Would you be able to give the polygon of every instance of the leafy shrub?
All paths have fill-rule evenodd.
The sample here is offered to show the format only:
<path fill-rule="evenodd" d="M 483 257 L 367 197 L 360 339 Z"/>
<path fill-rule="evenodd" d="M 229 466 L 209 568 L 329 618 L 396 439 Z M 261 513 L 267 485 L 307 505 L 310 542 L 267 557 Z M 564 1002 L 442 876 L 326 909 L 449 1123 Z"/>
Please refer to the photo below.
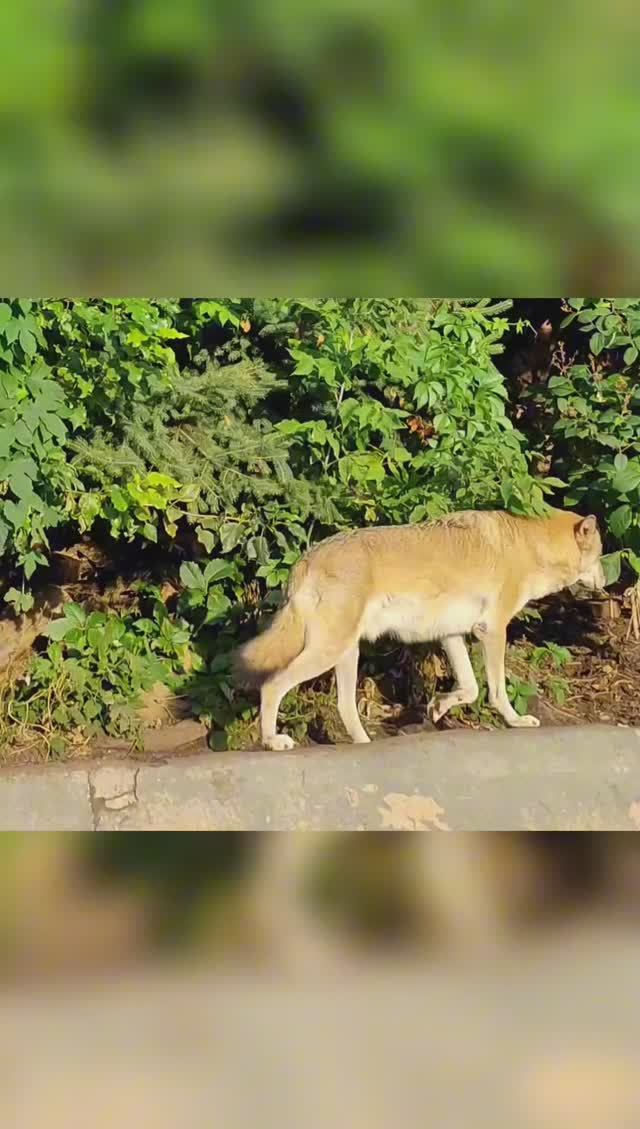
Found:
<path fill-rule="evenodd" d="M 117 737 L 137 737 L 141 725 L 134 711 L 142 693 L 160 681 L 177 687 L 183 677 L 190 639 L 189 630 L 174 622 L 156 606 L 152 619 L 121 616 L 114 612 L 86 612 L 79 604 L 67 604 L 64 615 L 53 622 L 48 629 L 49 643 L 45 653 L 35 658 L 12 706 L 14 721 L 46 732 L 52 724 L 61 731 L 80 730 L 90 734 L 101 730 Z M 63 752 L 64 741 L 58 734 L 50 738 L 53 752 Z"/>
<path fill-rule="evenodd" d="M 625 556 L 640 576 L 640 299 L 569 299 L 570 312 L 562 325 L 566 328 L 574 322 L 588 339 L 588 345 L 571 355 L 562 343 L 557 351 L 553 374 L 546 385 L 533 391 L 533 398 L 539 407 L 543 433 L 549 439 L 554 473 L 566 483 L 565 504 L 603 515 L 612 545 L 624 548 Z M 619 570 L 620 558 L 618 554 L 611 563 L 610 580 Z"/>

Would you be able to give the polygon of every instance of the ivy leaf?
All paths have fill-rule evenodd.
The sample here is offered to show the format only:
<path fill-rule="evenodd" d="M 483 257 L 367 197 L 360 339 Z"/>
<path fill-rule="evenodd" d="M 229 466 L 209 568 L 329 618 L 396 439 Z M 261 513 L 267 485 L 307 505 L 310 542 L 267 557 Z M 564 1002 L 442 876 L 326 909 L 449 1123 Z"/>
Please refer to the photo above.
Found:
<path fill-rule="evenodd" d="M 206 529 L 199 525 L 196 530 L 196 535 L 199 542 L 208 552 L 212 551 L 215 544 L 215 539 L 214 535 L 211 531 Z"/>
<path fill-rule="evenodd" d="M 238 522 L 223 524 L 220 529 L 221 550 L 226 553 L 232 550 L 242 540 L 244 533 L 243 526 Z"/>
<path fill-rule="evenodd" d="M 38 559 L 38 555 L 34 552 L 29 552 L 25 557 L 23 563 L 24 574 L 27 580 L 31 579 L 32 576 L 36 569 L 39 562 Z"/>

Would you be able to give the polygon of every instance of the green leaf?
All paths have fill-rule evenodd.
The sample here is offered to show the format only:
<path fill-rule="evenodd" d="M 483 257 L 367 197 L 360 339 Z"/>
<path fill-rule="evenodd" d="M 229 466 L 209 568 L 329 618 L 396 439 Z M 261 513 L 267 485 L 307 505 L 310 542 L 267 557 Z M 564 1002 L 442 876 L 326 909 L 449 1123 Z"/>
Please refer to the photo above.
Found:
<path fill-rule="evenodd" d="M 12 473 L 9 478 L 9 486 L 18 499 L 23 500 L 29 504 L 33 504 L 34 494 L 32 480 L 19 471 L 16 473 Z"/>
<path fill-rule="evenodd" d="M 30 447 L 33 441 L 31 431 L 23 419 L 18 419 L 15 425 L 14 432 L 16 440 L 23 446 Z"/>
<path fill-rule="evenodd" d="M 554 488 L 562 488 L 566 487 L 567 483 L 560 479 L 556 477 L 551 476 L 547 476 L 543 481 L 544 485 Z"/>
<path fill-rule="evenodd" d="M 215 544 L 215 536 L 211 531 L 206 529 L 199 525 L 196 530 L 196 535 L 199 542 L 205 548 L 207 552 L 211 552 Z"/>
<path fill-rule="evenodd" d="M 621 471 L 627 466 L 628 462 L 628 457 L 623 453 L 618 452 L 615 457 L 613 461 L 615 469 Z"/>
<path fill-rule="evenodd" d="M 65 605 L 65 617 L 75 626 L 81 627 L 85 625 L 86 621 L 86 614 L 83 608 L 79 603 L 71 602 Z"/>
<path fill-rule="evenodd" d="M 0 305 L 0 330 L 6 326 L 13 316 L 11 307 L 7 304 L 3 302 Z"/>
<path fill-rule="evenodd" d="M 625 503 L 615 509 L 609 518 L 608 524 L 612 532 L 617 538 L 621 539 L 631 524 L 633 516 L 633 512 L 630 505 Z"/>
<path fill-rule="evenodd" d="M 181 582 L 187 589 L 206 590 L 206 583 L 202 572 L 198 565 L 192 562 L 183 562 L 180 567 L 179 573 Z"/>
<path fill-rule="evenodd" d="M 142 531 L 145 538 L 149 541 L 153 543 L 157 543 L 158 537 L 157 531 L 157 527 L 150 523 L 145 523 L 143 526 Z"/>
<path fill-rule="evenodd" d="M 9 455 L 15 438 L 15 430 L 13 426 L 8 425 L 0 428 L 0 459 L 5 458 Z"/>
<path fill-rule="evenodd" d="M 102 629 L 105 625 L 107 621 L 107 614 L 100 612 L 92 612 L 89 616 L 86 622 L 87 628 L 98 628 Z"/>
<path fill-rule="evenodd" d="M 630 366 L 635 362 L 638 357 L 638 349 L 633 345 L 628 347 L 625 351 L 623 359 L 626 366 Z"/>
<path fill-rule="evenodd" d="M 205 585 L 209 585 L 215 581 L 232 576 L 234 572 L 234 565 L 228 561 L 215 559 L 208 562 L 204 571 L 204 577 Z"/>
<path fill-rule="evenodd" d="M 58 416 L 51 413 L 47 413 L 40 419 L 40 425 L 50 434 L 63 441 L 67 438 L 67 430 L 63 422 Z"/>
<path fill-rule="evenodd" d="M 622 553 L 619 551 L 601 557 L 601 562 L 605 576 L 605 582 L 606 586 L 613 584 L 619 579 L 621 571 L 621 563 Z"/>
<path fill-rule="evenodd" d="M 21 527 L 26 520 L 28 511 L 28 505 L 23 499 L 17 504 L 10 500 L 7 500 L 4 506 L 4 515 L 11 524 L 17 529 Z"/>
<path fill-rule="evenodd" d="M 235 522 L 233 523 L 226 523 L 221 526 L 219 533 L 220 533 L 221 547 L 223 552 L 230 552 L 242 539 L 244 535 L 244 529 L 241 523 Z"/>
<path fill-rule="evenodd" d="M 205 623 L 210 624 L 225 616 L 229 609 L 230 605 L 230 601 L 220 589 L 212 589 L 207 598 L 207 613 L 205 619 Z"/>
<path fill-rule="evenodd" d="M 36 569 L 39 562 L 38 555 L 34 552 L 29 552 L 25 557 L 23 561 L 23 567 L 25 576 L 28 581 L 32 576 Z"/>
<path fill-rule="evenodd" d="M 294 355 L 297 360 L 297 363 L 293 371 L 294 375 L 309 375 L 314 371 L 315 365 L 315 359 L 310 354 L 298 353 Z"/>
<path fill-rule="evenodd" d="M 640 483 L 640 469 L 636 462 L 628 462 L 628 464 L 620 470 L 617 470 L 612 479 L 612 486 L 615 491 L 620 494 L 625 494 L 635 489 Z"/>
<path fill-rule="evenodd" d="M 130 501 L 128 497 L 119 486 L 112 486 L 109 491 L 109 498 L 115 509 L 119 512 L 125 512 L 129 509 Z"/>
<path fill-rule="evenodd" d="M 31 331 L 23 327 L 20 330 L 19 337 L 20 343 L 27 356 L 31 357 L 37 352 L 37 343 L 35 337 Z"/>
<path fill-rule="evenodd" d="M 601 353 L 604 347 L 605 340 L 603 335 L 597 331 L 590 337 L 590 348 L 592 353 L 597 356 Z"/>
<path fill-rule="evenodd" d="M 62 640 L 70 632 L 75 629 L 74 623 L 65 616 L 51 622 L 44 632 L 51 640 L 58 641 Z"/>

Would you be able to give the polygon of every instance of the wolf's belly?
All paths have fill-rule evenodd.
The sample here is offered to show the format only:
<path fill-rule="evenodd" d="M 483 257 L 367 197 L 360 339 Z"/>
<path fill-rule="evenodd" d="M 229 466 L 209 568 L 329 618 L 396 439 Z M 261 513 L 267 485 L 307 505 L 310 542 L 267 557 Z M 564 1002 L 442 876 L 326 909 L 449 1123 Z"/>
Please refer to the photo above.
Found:
<path fill-rule="evenodd" d="M 474 596 L 421 600 L 416 597 L 404 597 L 388 596 L 375 598 L 367 604 L 360 628 L 360 636 L 371 641 L 383 635 L 392 635 L 407 643 L 439 639 L 453 635 L 468 634 L 486 611 L 487 599 Z"/>

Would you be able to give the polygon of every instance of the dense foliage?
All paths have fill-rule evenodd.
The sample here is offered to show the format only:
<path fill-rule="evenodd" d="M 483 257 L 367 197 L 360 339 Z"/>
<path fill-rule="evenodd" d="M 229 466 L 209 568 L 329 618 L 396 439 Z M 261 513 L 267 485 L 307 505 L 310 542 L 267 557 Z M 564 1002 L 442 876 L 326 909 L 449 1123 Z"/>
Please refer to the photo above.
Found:
<path fill-rule="evenodd" d="M 126 544 L 172 579 L 177 595 L 168 612 L 159 588 L 144 591 L 136 614 L 88 613 L 77 607 L 54 625 L 48 653 L 37 657 L 12 709 L 22 722 L 42 725 L 51 705 L 43 689 L 55 682 L 64 698 L 55 719 L 61 726 L 86 724 L 128 734 L 131 720 L 120 708 L 157 679 L 189 690 L 220 726 L 230 719 L 227 655 L 243 629 L 283 584 L 293 563 L 311 542 L 346 526 L 421 521 L 454 508 L 500 506 L 518 513 L 542 511 L 546 499 L 596 511 L 605 522 L 611 545 L 640 567 L 640 384 L 640 299 L 571 299 L 550 375 L 516 394 L 499 356 L 514 329 L 510 300 L 326 299 L 39 300 L 7 299 L 0 304 L 0 544 L 3 600 L 17 613 L 28 611 L 57 551 L 87 535 L 115 554 Z"/>

